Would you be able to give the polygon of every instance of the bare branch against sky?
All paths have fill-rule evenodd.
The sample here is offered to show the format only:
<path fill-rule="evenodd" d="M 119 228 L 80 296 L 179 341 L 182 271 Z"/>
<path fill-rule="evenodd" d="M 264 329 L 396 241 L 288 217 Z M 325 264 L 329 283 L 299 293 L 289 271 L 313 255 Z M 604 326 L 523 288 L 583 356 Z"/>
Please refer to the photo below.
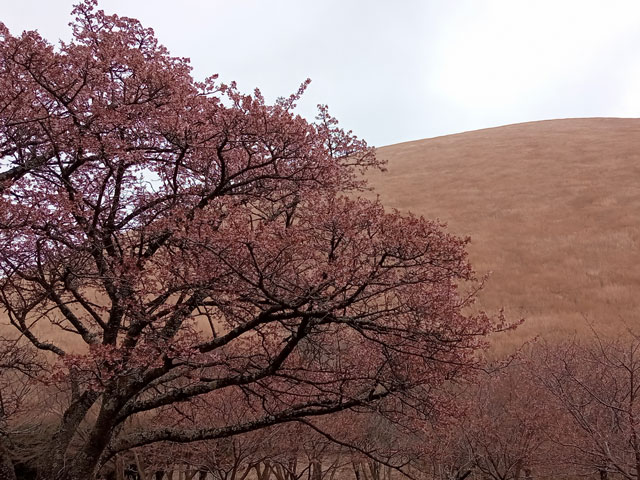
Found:
<path fill-rule="evenodd" d="M 174 55 L 191 57 L 196 78 L 219 72 L 223 81 L 236 80 L 243 91 L 259 87 L 268 99 L 291 93 L 307 76 L 314 80 L 300 105 L 301 114 L 313 118 L 316 104 L 325 102 L 346 127 L 376 146 L 438 135 L 538 119 L 599 116 L 640 117 L 640 5 L 639 1 L 543 0 L 450 1 L 302 0 L 186 0 L 179 2 L 164 0 L 102 0 L 100 6 L 108 12 L 137 18 L 152 28 Z M 25 29 L 37 29 L 50 40 L 70 37 L 68 25 L 73 0 L 0 0 L 0 19 L 15 33 Z"/>

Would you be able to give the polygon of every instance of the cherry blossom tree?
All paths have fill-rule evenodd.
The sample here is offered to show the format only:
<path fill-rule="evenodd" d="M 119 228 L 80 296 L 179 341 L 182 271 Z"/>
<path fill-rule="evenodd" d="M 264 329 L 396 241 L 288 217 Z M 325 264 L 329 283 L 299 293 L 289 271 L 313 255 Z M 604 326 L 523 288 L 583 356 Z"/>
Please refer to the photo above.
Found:
<path fill-rule="evenodd" d="M 95 0 L 86 0 L 74 8 L 73 40 L 53 46 L 34 31 L 15 36 L 0 24 L 0 305 L 17 335 L 51 365 L 47 378 L 69 393 L 69 399 L 49 439 L 39 475 L 49 480 L 87 480 L 119 453 L 160 442 L 184 443 L 227 438 L 273 425 L 326 415 L 393 397 L 402 398 L 423 387 L 425 406 L 439 386 L 468 373 L 487 334 L 505 327 L 503 320 L 465 312 L 473 296 L 458 290 L 475 279 L 464 250 L 467 241 L 444 232 L 442 224 L 386 210 L 378 203 L 357 198 L 365 168 L 382 168 L 371 147 L 339 127 L 323 106 L 315 122 L 307 122 L 293 111 L 307 83 L 295 94 L 268 105 L 258 90 L 249 96 L 212 78 L 194 81 L 187 59 L 172 57 L 138 21 L 98 11 Z M 233 401 L 246 415 L 212 419 L 202 413 Z M 192 412 L 177 424 L 167 412 Z"/>

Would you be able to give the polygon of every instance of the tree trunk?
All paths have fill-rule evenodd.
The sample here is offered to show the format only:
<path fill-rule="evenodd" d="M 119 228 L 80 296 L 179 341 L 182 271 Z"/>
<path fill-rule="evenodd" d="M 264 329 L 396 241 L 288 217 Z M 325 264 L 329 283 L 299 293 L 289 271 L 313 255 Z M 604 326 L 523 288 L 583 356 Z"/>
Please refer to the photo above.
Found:
<path fill-rule="evenodd" d="M 250 472 L 252 468 L 252 466 L 251 465 L 247 465 L 244 470 L 239 477 L 239 480 L 245 480 Z"/>
<path fill-rule="evenodd" d="M 271 474 L 271 466 L 268 461 L 267 463 L 265 460 L 264 464 L 264 468 L 261 472 L 260 467 L 260 463 L 255 464 L 254 468 L 255 468 L 257 476 L 257 480 L 268 480 Z"/>
<path fill-rule="evenodd" d="M 608 480 L 608 473 L 606 470 L 602 469 L 599 470 L 600 480 Z"/>
<path fill-rule="evenodd" d="M 372 460 L 371 459 L 368 463 L 371 475 L 371 479 L 374 480 L 380 480 L 380 463 L 376 461 Z"/>
<path fill-rule="evenodd" d="M 92 407 L 99 396 L 98 392 L 85 392 L 75 398 L 65 411 L 60 424 L 57 430 L 48 442 L 50 450 L 45 454 L 47 459 L 47 469 L 43 472 L 39 472 L 39 478 L 46 480 L 64 479 L 68 464 L 67 449 L 73 438 L 78 428 L 88 411 Z"/>
<path fill-rule="evenodd" d="M 522 469 L 522 461 L 521 459 L 516 462 L 514 477 L 515 480 L 520 480 L 520 476 Z"/>
<path fill-rule="evenodd" d="M 360 469 L 359 465 L 357 462 L 353 461 L 352 464 L 354 472 L 355 478 L 355 480 L 361 480 Z"/>
<path fill-rule="evenodd" d="M 122 405 L 122 399 L 111 393 L 104 392 L 103 396 L 103 400 L 100 411 L 86 442 L 83 447 L 73 458 L 69 469 L 65 469 L 58 477 L 52 477 L 51 480 L 88 480 L 93 478 L 102 455 L 111 438 L 115 418 Z"/>
<path fill-rule="evenodd" d="M 148 480 L 144 465 L 137 452 L 134 451 L 133 453 L 136 467 L 138 475 L 140 480 Z"/>
<path fill-rule="evenodd" d="M 273 474 L 275 475 L 276 479 L 277 480 L 286 480 L 284 472 L 282 466 L 278 463 L 276 463 L 274 467 L 272 467 Z"/>
<path fill-rule="evenodd" d="M 198 470 L 188 470 L 186 471 L 185 472 L 185 480 L 191 480 L 195 477 L 198 472 Z"/>
<path fill-rule="evenodd" d="M 311 464 L 311 480 L 322 480 L 322 476 L 321 463 L 319 459 L 314 459 Z"/>

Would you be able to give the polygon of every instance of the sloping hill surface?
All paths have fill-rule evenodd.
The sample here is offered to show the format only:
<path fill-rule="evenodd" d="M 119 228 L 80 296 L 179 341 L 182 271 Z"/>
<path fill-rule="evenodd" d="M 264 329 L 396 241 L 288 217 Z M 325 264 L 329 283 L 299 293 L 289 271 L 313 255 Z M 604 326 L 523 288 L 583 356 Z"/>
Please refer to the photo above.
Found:
<path fill-rule="evenodd" d="M 544 121 L 512 125 L 387 146 L 379 149 L 378 155 L 389 160 L 387 173 L 372 173 L 369 180 L 385 205 L 444 221 L 454 233 L 471 236 L 470 258 L 479 273 L 493 272 L 480 298 L 480 306 L 493 311 L 503 305 L 510 318 L 525 317 L 527 321 L 518 336 L 540 333 L 564 335 L 584 329 L 588 322 L 615 329 L 640 325 L 640 119 L 591 118 Z"/>

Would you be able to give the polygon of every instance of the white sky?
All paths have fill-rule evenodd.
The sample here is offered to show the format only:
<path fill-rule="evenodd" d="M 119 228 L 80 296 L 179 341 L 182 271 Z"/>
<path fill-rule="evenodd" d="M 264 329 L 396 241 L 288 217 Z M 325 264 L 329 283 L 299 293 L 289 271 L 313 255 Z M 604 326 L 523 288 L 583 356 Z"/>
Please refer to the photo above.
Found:
<path fill-rule="evenodd" d="M 603 116 L 640 117 L 640 1 L 636 0 L 385 0 L 102 0 L 99 6 L 108 12 L 137 18 L 155 30 L 158 37 L 173 55 L 190 57 L 197 79 L 217 72 L 225 83 L 235 79 L 244 92 L 258 86 L 269 100 L 292 93 L 306 77 L 313 80 L 299 108 L 300 113 L 313 119 L 317 103 L 326 103 L 344 127 L 376 146 L 469 130 L 540 119 Z M 49 41 L 70 37 L 69 21 L 73 0 L 0 0 L 0 18 L 15 34 L 27 29 L 37 29 Z"/>

